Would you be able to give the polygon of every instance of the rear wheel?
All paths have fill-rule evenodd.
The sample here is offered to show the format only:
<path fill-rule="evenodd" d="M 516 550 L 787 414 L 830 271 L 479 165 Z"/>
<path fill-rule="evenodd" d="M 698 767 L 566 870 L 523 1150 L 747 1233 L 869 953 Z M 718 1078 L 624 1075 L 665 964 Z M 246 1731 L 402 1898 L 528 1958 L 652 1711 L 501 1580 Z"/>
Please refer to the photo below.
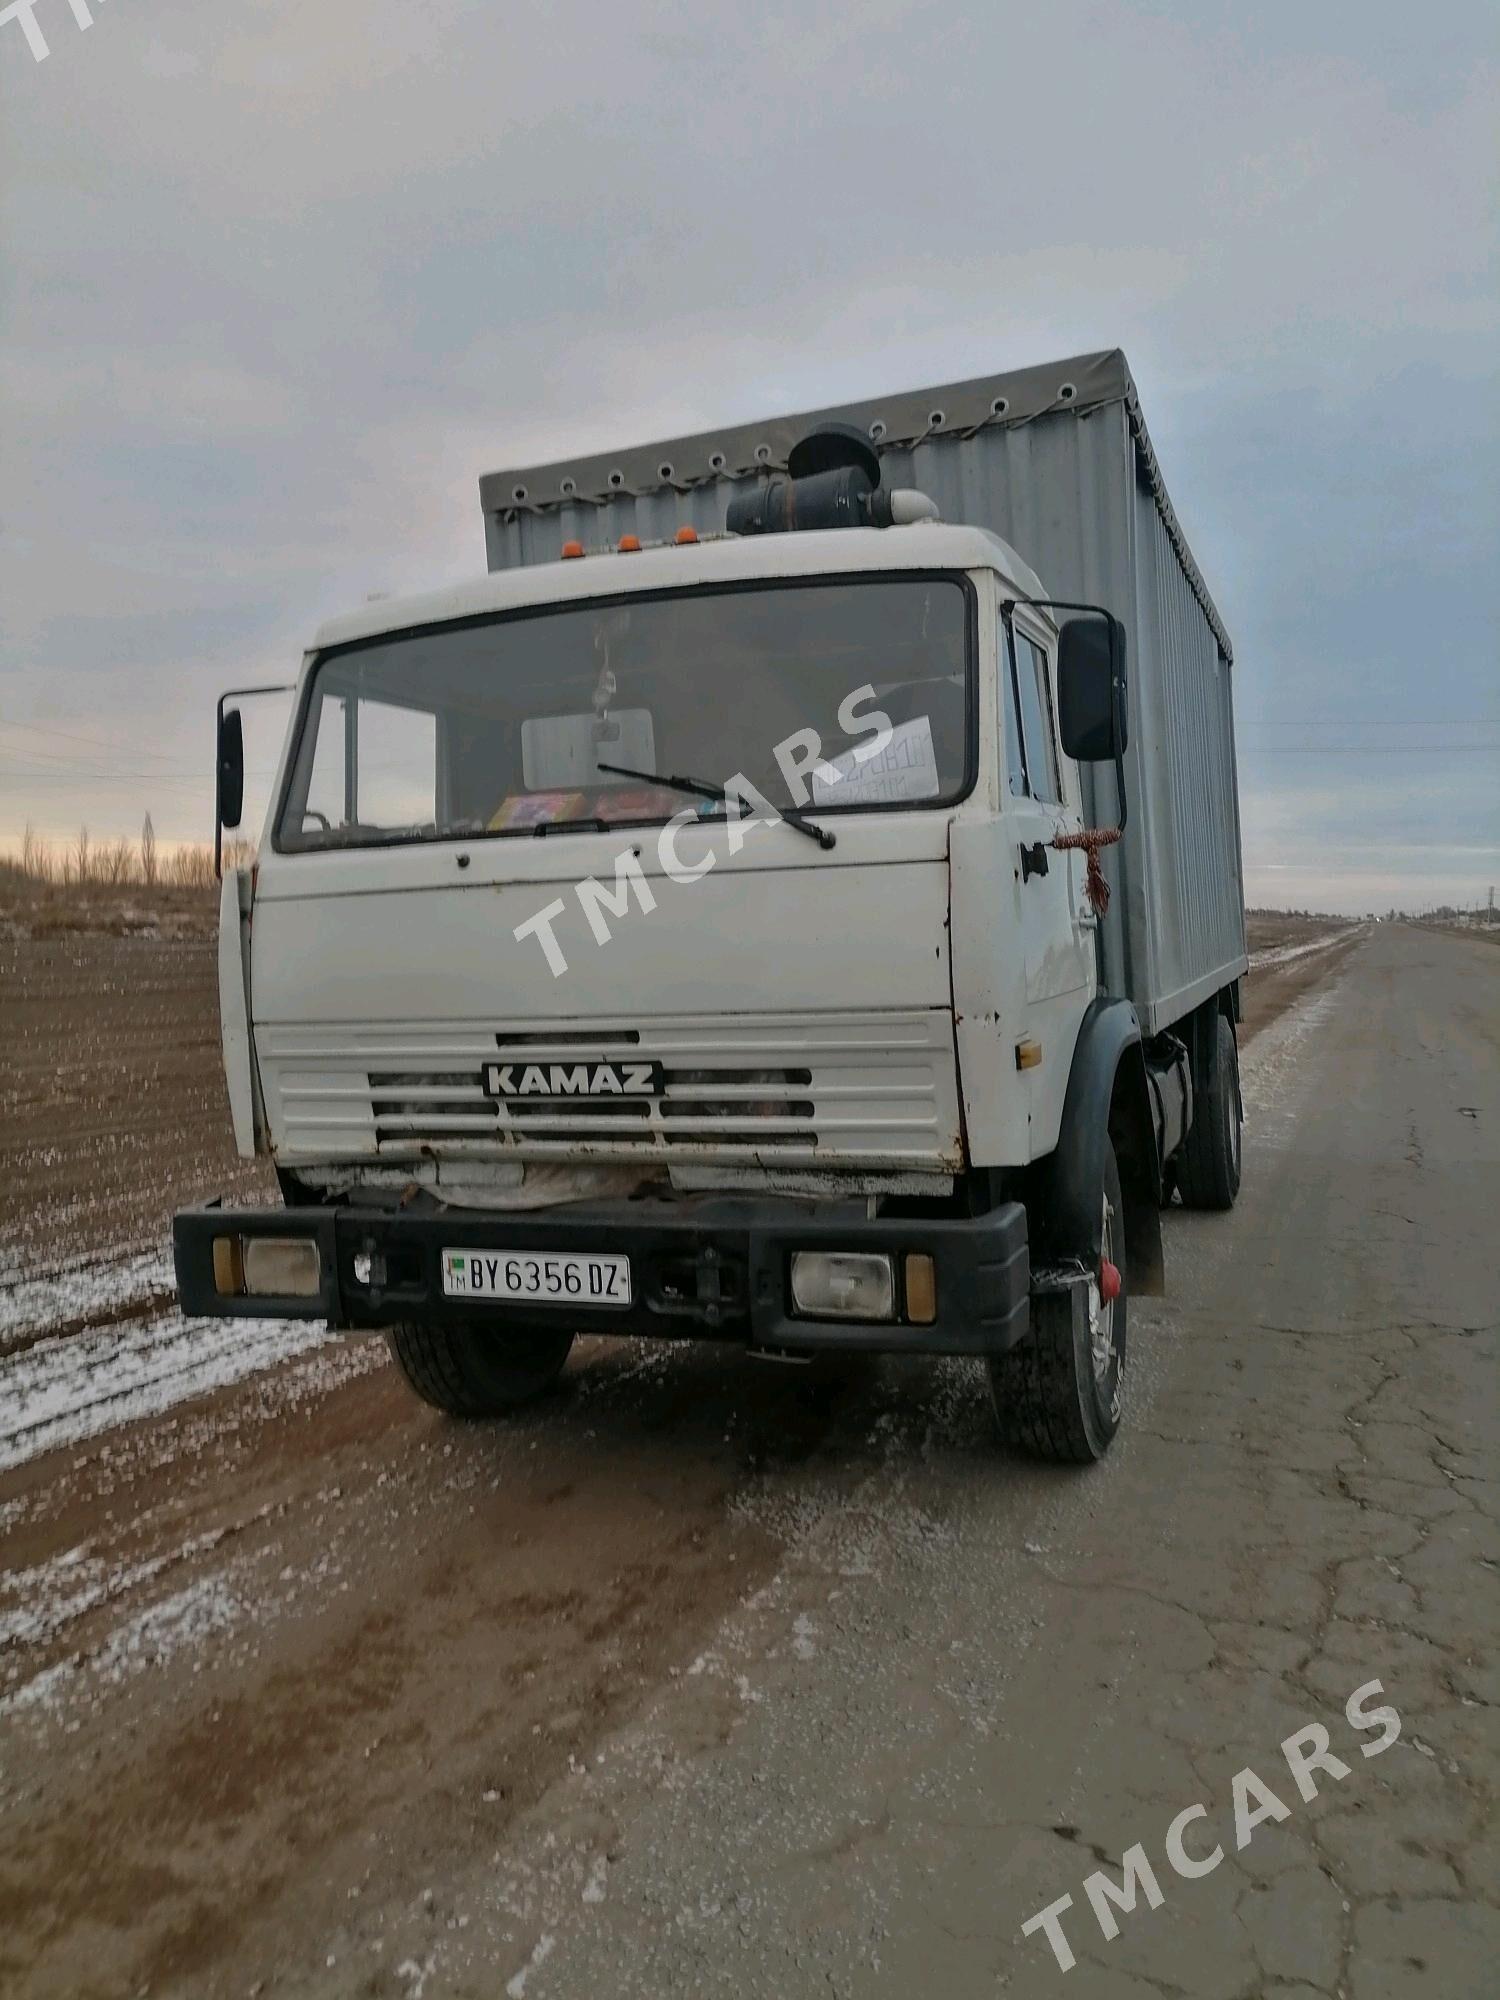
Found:
<path fill-rule="evenodd" d="M 1194 1118 L 1176 1160 L 1175 1180 L 1185 1206 L 1206 1210 L 1227 1210 L 1233 1206 L 1240 1186 L 1242 1121 L 1236 1040 L 1229 1020 L 1221 1014 L 1216 1016 L 1214 1057 L 1208 1086 L 1194 1106 Z"/>
<path fill-rule="evenodd" d="M 997 1429 L 1004 1443 L 1031 1456 L 1066 1463 L 1090 1463 L 1103 1457 L 1120 1425 L 1129 1284 L 1123 1232 L 1123 1202 L 1114 1148 L 1106 1142 L 1103 1196 L 1101 1269 L 1089 1275 L 1087 1321 L 1075 1329 L 1070 1294 L 1045 1293 L 1031 1297 L 1031 1332 L 1018 1346 L 989 1360 L 989 1379 Z M 1107 1301 L 1100 1286 L 1105 1264 L 1118 1272 L 1119 1290 Z"/>
<path fill-rule="evenodd" d="M 540 1394 L 555 1381 L 564 1366 L 574 1338 L 572 1332 L 550 1328 L 516 1328 L 500 1325 L 452 1327 L 406 1322 L 389 1330 L 386 1337 L 394 1358 L 410 1386 L 425 1402 L 451 1416 L 474 1418 L 501 1415 Z"/>

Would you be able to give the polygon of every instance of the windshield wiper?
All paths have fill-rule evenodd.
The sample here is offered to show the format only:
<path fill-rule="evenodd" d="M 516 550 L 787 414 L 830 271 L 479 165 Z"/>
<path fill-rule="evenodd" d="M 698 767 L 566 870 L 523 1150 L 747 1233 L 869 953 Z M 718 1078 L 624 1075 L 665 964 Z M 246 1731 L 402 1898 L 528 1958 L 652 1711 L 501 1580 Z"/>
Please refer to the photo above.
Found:
<path fill-rule="evenodd" d="M 646 771 L 595 760 L 599 770 L 662 786 L 667 789 L 716 801 L 728 807 L 732 797 L 720 786 L 689 776 Z M 827 850 L 835 846 L 837 838 L 833 832 L 806 819 L 797 807 L 775 807 L 776 815 Z M 743 803 L 735 796 L 734 803 L 743 812 Z"/>
<path fill-rule="evenodd" d="M 581 816 L 568 819 L 557 819 L 537 822 L 530 830 L 532 837 L 543 837 L 555 833 L 581 830 L 608 831 L 616 823 L 597 816 Z"/>

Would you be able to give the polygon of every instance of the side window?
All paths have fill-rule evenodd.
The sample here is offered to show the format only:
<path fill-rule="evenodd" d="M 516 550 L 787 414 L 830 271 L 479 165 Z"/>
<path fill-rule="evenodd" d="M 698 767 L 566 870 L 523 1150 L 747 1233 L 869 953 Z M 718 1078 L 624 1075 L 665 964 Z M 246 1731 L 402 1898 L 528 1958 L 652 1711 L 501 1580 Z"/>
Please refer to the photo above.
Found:
<path fill-rule="evenodd" d="M 1000 675 L 1004 699 L 1004 729 L 1010 794 L 1019 797 L 1027 796 L 1029 791 L 1025 756 L 1015 692 L 1015 683 L 1005 627 L 1002 622 L 1000 638 Z"/>
<path fill-rule="evenodd" d="M 1050 696 L 1050 679 L 1045 651 L 1023 632 L 1015 630 L 1013 659 L 1002 625 L 1001 642 L 1001 667 L 1009 788 L 1013 796 L 1029 796 L 1046 803 L 1060 803 L 1061 791 Z"/>
<path fill-rule="evenodd" d="M 318 705 L 315 743 L 302 830 L 316 827 L 335 828 L 345 821 L 345 700 L 324 698 Z"/>
<path fill-rule="evenodd" d="M 436 820 L 436 716 L 432 713 L 364 699 L 358 707 L 358 813 L 360 824 L 382 828 L 430 825 Z"/>
<path fill-rule="evenodd" d="M 1057 756 L 1053 728 L 1047 655 L 1034 641 L 1018 631 L 1016 663 L 1029 780 L 1033 797 L 1048 802 L 1060 802 L 1061 796 Z"/>
<path fill-rule="evenodd" d="M 319 707 L 303 831 L 346 825 L 346 751 L 349 729 L 348 704 L 354 702 L 353 726 L 356 745 L 354 823 L 379 830 L 431 824 L 436 816 L 437 718 L 433 713 L 350 696 L 325 696 Z"/>

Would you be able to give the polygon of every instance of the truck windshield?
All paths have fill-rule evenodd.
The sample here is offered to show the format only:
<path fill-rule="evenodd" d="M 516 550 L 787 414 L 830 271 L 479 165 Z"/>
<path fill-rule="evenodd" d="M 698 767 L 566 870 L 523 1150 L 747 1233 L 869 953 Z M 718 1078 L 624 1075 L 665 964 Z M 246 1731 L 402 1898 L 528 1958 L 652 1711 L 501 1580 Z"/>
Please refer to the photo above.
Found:
<path fill-rule="evenodd" d="M 958 575 L 911 574 L 611 599 L 426 628 L 327 652 L 316 664 L 277 825 L 276 846 L 286 851 L 664 821 L 689 803 L 680 793 L 600 769 L 602 763 L 723 783 L 741 774 L 773 805 L 824 813 L 930 807 L 962 796 L 971 771 L 971 593 Z M 705 799 L 705 818 L 725 809 Z"/>

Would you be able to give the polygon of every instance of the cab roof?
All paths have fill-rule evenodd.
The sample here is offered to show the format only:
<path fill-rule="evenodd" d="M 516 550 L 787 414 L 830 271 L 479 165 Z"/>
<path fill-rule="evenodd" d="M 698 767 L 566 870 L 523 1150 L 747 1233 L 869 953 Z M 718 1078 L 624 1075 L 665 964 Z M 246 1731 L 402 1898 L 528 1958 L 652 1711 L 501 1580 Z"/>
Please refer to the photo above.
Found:
<path fill-rule="evenodd" d="M 587 601 L 596 598 L 763 580 L 915 570 L 992 570 L 1022 598 L 1045 598 L 1045 588 L 1030 566 L 1002 539 L 986 529 L 937 521 L 886 529 L 860 528 L 747 537 L 707 537 L 688 545 L 647 546 L 634 553 L 608 552 L 501 571 L 420 595 L 375 600 L 322 624 L 313 636 L 313 649 L 319 651 L 409 630 L 494 613 Z"/>

